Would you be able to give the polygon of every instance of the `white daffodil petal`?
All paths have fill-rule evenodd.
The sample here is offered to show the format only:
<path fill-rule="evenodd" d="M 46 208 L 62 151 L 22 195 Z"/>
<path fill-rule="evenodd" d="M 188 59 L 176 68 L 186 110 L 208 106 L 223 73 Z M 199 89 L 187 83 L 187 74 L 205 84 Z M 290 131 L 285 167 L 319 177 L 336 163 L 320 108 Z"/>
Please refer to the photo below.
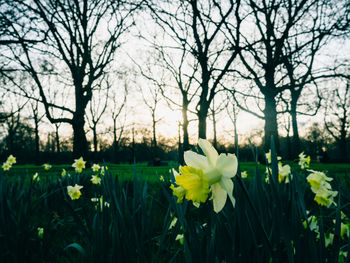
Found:
<path fill-rule="evenodd" d="M 215 166 L 217 161 L 218 155 L 217 151 L 216 150 L 207 140 L 203 139 L 199 139 L 198 144 L 202 150 L 212 166 Z"/>
<path fill-rule="evenodd" d="M 210 186 L 212 187 L 213 197 L 213 202 L 214 210 L 216 213 L 220 212 L 223 208 L 226 202 L 227 196 L 227 192 L 221 187 L 219 183 L 217 183 Z"/>
<path fill-rule="evenodd" d="M 237 171 L 238 163 L 236 156 L 233 154 L 220 154 L 220 155 L 217 160 L 216 165 L 216 167 L 224 177 L 229 178 L 231 178 L 236 175 Z"/>
<path fill-rule="evenodd" d="M 234 185 L 232 180 L 228 178 L 222 178 L 220 182 L 219 183 L 223 190 L 224 189 L 226 191 L 232 203 L 233 207 L 235 206 L 235 199 L 233 197 L 233 191 Z"/>
<path fill-rule="evenodd" d="M 192 151 L 186 151 L 184 154 L 184 158 L 185 162 L 187 165 L 197 169 L 206 169 L 209 165 L 208 160 L 205 156 L 201 155 L 198 154 Z"/>

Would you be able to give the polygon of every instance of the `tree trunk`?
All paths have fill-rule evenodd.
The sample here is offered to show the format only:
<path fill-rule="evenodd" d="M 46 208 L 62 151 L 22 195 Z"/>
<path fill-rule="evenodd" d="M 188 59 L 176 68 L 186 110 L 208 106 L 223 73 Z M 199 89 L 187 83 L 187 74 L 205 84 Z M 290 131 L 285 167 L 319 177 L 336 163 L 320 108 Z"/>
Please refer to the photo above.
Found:
<path fill-rule="evenodd" d="M 153 124 L 152 126 L 153 138 L 152 142 L 153 146 L 152 144 L 153 152 L 153 162 L 154 160 L 157 156 L 157 146 L 156 129 L 156 121 L 157 123 L 155 116 L 155 112 L 153 112 L 152 117 Z"/>
<path fill-rule="evenodd" d="M 184 100 L 183 104 L 182 113 L 183 121 L 182 125 L 183 131 L 183 141 L 182 148 L 183 152 L 189 150 L 190 148 L 189 141 L 188 126 L 189 124 L 187 112 L 188 112 L 188 102 L 185 102 Z"/>
<path fill-rule="evenodd" d="M 93 132 L 93 138 L 94 150 L 94 154 L 96 155 L 98 150 L 97 147 L 98 149 L 97 134 L 96 125 L 94 125 L 92 130 Z"/>
<path fill-rule="evenodd" d="M 265 123 L 264 131 L 265 133 L 265 137 L 264 139 L 265 143 L 264 148 L 266 152 L 271 148 L 271 137 L 274 137 L 275 147 L 278 154 L 280 152 L 279 143 L 278 129 L 277 122 L 276 101 L 274 97 L 270 95 L 265 95 L 265 107 L 264 111 Z"/>
<path fill-rule="evenodd" d="M 39 141 L 40 143 L 39 130 L 39 123 L 36 117 L 35 116 L 34 122 L 35 120 L 35 125 L 34 129 L 35 135 L 35 151 L 36 161 L 40 160 L 39 159 L 40 150 L 39 146 L 40 148 Z"/>
<path fill-rule="evenodd" d="M 117 128 L 116 119 L 113 119 L 113 144 L 114 158 L 113 158 L 116 163 L 117 161 L 118 146 L 117 139 Z"/>
<path fill-rule="evenodd" d="M 216 125 L 215 110 L 212 110 L 212 114 L 213 126 L 213 130 L 214 134 L 213 139 L 213 144 L 214 148 L 217 148 L 217 134 Z"/>
<path fill-rule="evenodd" d="M 297 112 L 297 98 L 293 98 L 293 96 L 292 95 L 291 108 L 290 114 L 292 119 L 293 138 L 293 143 L 292 158 L 297 158 L 300 152 L 300 139 L 298 131 Z"/>
<path fill-rule="evenodd" d="M 56 152 L 59 153 L 60 153 L 60 146 L 59 131 L 58 126 L 56 126 L 55 134 L 56 148 Z"/>
<path fill-rule="evenodd" d="M 200 108 L 197 114 L 198 118 L 198 138 L 206 139 L 206 119 L 208 114 L 208 110 L 209 108 L 207 104 L 208 103 L 202 103 L 200 106 Z"/>
<path fill-rule="evenodd" d="M 73 157 L 76 158 L 82 157 L 85 158 L 87 157 L 88 149 L 87 141 L 84 129 L 85 120 L 84 119 L 84 111 L 82 111 L 79 115 L 78 110 L 74 116 L 72 125 L 74 134 L 73 137 Z"/>

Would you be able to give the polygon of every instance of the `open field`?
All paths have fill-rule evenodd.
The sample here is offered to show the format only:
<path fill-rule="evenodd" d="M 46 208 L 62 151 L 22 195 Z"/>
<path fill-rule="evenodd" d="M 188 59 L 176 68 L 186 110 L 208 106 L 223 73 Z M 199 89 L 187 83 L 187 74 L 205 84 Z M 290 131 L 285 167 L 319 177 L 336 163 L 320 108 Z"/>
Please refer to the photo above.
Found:
<path fill-rule="evenodd" d="M 148 166 L 147 163 L 140 163 L 136 164 L 136 171 L 138 175 L 143 177 L 146 180 L 150 182 L 158 182 L 161 175 L 166 179 L 170 177 L 169 169 L 173 168 L 178 169 L 177 163 L 173 162 L 169 162 L 168 166 Z M 74 169 L 69 165 L 52 165 L 51 169 L 47 171 L 41 166 L 35 165 L 15 165 L 7 174 L 25 174 L 32 175 L 37 172 L 41 175 L 59 175 L 63 169 L 66 169 L 68 173 L 74 173 Z M 329 176 L 336 178 L 339 177 L 350 176 L 350 164 L 342 163 L 323 163 L 311 162 L 309 169 L 326 172 L 325 173 Z M 130 164 L 121 164 L 105 163 L 111 173 L 118 176 L 120 180 L 129 180 L 133 178 L 134 170 L 134 165 Z M 247 171 L 249 177 L 253 175 L 255 171 L 255 162 L 241 162 L 240 167 L 241 171 Z M 285 162 L 285 164 L 289 164 L 294 172 L 299 169 L 297 163 Z M 265 165 L 259 163 L 258 169 L 261 174 L 265 174 Z M 90 168 L 85 169 L 85 173 L 91 174 L 93 173 Z"/>

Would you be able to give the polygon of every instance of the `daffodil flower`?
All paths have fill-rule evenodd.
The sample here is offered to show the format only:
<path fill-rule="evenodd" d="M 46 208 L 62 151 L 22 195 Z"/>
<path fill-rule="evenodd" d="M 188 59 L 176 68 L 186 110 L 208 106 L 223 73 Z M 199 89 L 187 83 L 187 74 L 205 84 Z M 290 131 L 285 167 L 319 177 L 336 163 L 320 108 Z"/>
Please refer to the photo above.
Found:
<path fill-rule="evenodd" d="M 8 157 L 6 162 L 12 165 L 16 163 L 16 158 L 12 155 L 8 156 Z"/>
<path fill-rule="evenodd" d="M 52 166 L 49 164 L 46 163 L 42 165 L 45 171 L 46 170 L 47 171 L 51 169 Z"/>
<path fill-rule="evenodd" d="M 95 175 L 93 175 L 91 179 L 91 182 L 94 184 L 101 184 L 101 178 L 99 176 Z"/>
<path fill-rule="evenodd" d="M 101 167 L 97 164 L 93 164 L 92 167 L 91 166 L 93 172 L 98 172 L 99 171 Z"/>
<path fill-rule="evenodd" d="M 81 173 L 82 171 L 85 167 L 86 160 L 85 162 L 81 156 L 79 159 L 75 159 L 73 164 L 72 165 L 73 168 L 75 168 L 75 170 L 77 173 Z"/>
<path fill-rule="evenodd" d="M 241 171 L 241 177 L 243 178 L 247 178 L 248 176 L 247 171 L 243 171 L 242 173 Z"/>
<path fill-rule="evenodd" d="M 301 169 L 304 169 L 309 167 L 311 159 L 310 156 L 305 157 L 307 156 L 303 153 L 305 152 L 303 152 L 299 154 L 299 160 L 298 164 L 300 165 Z"/>
<path fill-rule="evenodd" d="M 288 176 L 291 172 L 291 169 L 289 165 L 282 165 L 282 164 L 280 161 L 278 165 L 279 178 L 279 182 L 285 181 L 285 183 L 289 183 L 289 179 Z"/>
<path fill-rule="evenodd" d="M 7 171 L 11 169 L 12 165 L 10 163 L 6 162 L 4 162 L 2 166 L 2 169 L 5 171 Z"/>
<path fill-rule="evenodd" d="M 236 174 L 238 164 L 236 156 L 233 154 L 218 154 L 214 147 L 206 140 L 202 139 L 199 139 L 198 144 L 206 156 L 204 156 L 192 151 L 186 151 L 184 155 L 184 159 L 187 166 L 180 168 L 180 174 L 175 174 L 176 183 L 178 187 L 172 185 L 173 193 L 178 197 L 178 201 L 185 198 L 194 202 L 205 202 L 207 199 L 211 190 L 213 199 L 214 211 L 217 213 L 222 210 L 226 202 L 227 197 L 228 195 L 234 207 L 236 201 L 233 197 L 233 187 L 234 187 L 232 179 Z"/>
<path fill-rule="evenodd" d="M 67 186 L 67 190 L 68 194 L 72 200 L 79 199 L 81 195 L 80 189 L 81 189 L 84 187 L 76 184 L 75 184 L 74 188 L 73 186 Z"/>
<path fill-rule="evenodd" d="M 68 174 L 67 173 L 65 169 L 62 169 L 61 176 L 64 177 Z"/>
<path fill-rule="evenodd" d="M 39 181 L 40 179 L 38 173 L 35 173 L 33 176 L 33 181 L 36 181 L 34 180 Z"/>
<path fill-rule="evenodd" d="M 43 238 L 44 232 L 44 228 L 39 227 L 37 228 L 38 234 L 38 238 L 41 239 Z"/>
<path fill-rule="evenodd" d="M 306 178 L 309 183 L 311 187 L 312 192 L 314 192 L 315 196 L 314 200 L 320 205 L 329 207 L 331 204 L 335 204 L 334 199 L 334 197 L 339 193 L 336 191 L 332 191 L 332 188 L 329 182 L 333 180 L 332 178 L 328 177 L 322 172 L 311 170 L 307 170 L 312 173 L 306 177 L 308 178 Z"/>

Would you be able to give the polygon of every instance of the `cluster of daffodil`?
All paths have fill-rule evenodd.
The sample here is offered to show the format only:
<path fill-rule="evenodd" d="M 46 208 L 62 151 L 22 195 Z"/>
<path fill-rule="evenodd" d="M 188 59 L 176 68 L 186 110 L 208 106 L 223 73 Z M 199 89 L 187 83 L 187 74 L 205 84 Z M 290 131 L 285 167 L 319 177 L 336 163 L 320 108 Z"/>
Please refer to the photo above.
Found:
<path fill-rule="evenodd" d="M 305 157 L 307 156 L 303 153 L 305 152 L 303 152 L 299 154 L 299 160 L 298 164 L 300 165 L 301 169 L 309 168 L 311 159 L 310 156 Z"/>
<path fill-rule="evenodd" d="M 92 171 L 96 173 L 99 172 L 100 172 L 100 174 L 104 175 L 105 173 L 104 169 L 102 170 L 100 166 L 101 165 L 95 164 L 93 164 L 92 169 Z M 96 175 L 92 175 L 92 178 L 90 179 L 93 184 L 101 184 L 101 178 L 97 173 Z"/>
<path fill-rule="evenodd" d="M 93 172 L 98 173 L 99 171 L 99 174 L 92 175 L 91 179 L 89 180 L 94 184 L 101 184 L 101 176 L 103 176 L 108 168 L 104 166 L 105 167 L 101 167 L 101 166 L 97 164 L 93 164 L 91 168 Z M 79 199 L 81 195 L 80 189 L 84 188 L 83 187 L 76 184 L 73 188 L 73 186 L 68 186 L 67 189 L 68 194 L 71 198 L 72 200 L 77 199 Z M 79 159 L 75 159 L 73 165 L 72 163 L 72 167 L 76 169 L 74 170 L 78 173 L 81 173 L 85 167 L 86 161 L 85 162 L 81 156 Z M 61 174 L 63 178 L 64 177 L 68 174 L 67 173 L 65 169 L 63 169 Z M 106 207 L 106 202 L 109 205 L 106 201 L 105 204 Z M 95 198 L 94 200 L 91 201 L 95 201 Z M 68 176 L 70 176 L 69 173 Z"/>
<path fill-rule="evenodd" d="M 306 219 L 303 223 L 304 228 L 307 229 L 308 225 L 311 231 L 316 233 L 317 234 L 316 238 L 319 239 L 320 237 L 320 233 L 319 229 L 318 220 L 316 216 L 312 215 L 308 217 L 307 222 Z M 343 212 L 341 212 L 341 227 L 340 236 L 343 241 L 346 237 L 349 238 L 350 236 L 350 224 L 349 220 Z M 333 244 L 334 234 L 332 233 L 325 233 L 325 246 L 328 247 L 328 246 Z M 347 257 L 347 253 L 343 251 L 340 251 L 340 253 L 343 257 Z M 333 220 L 334 225 L 335 224 L 335 220 Z"/>
<path fill-rule="evenodd" d="M 280 183 L 285 182 L 285 183 L 289 183 L 289 176 L 291 176 L 292 178 L 291 169 L 289 165 L 283 165 L 281 161 L 282 158 L 279 156 L 277 156 L 278 164 L 278 179 Z M 266 169 L 266 175 L 265 182 L 269 182 L 269 175 L 271 175 L 272 171 L 270 167 L 267 166 Z M 271 163 L 271 151 L 270 149 L 268 153 L 266 153 L 266 158 L 269 166 Z"/>
<path fill-rule="evenodd" d="M 16 163 L 16 159 L 13 155 L 9 155 L 11 156 L 8 156 L 7 160 L 2 165 L 2 169 L 5 171 L 7 171 L 11 169 L 12 165 Z"/>
<path fill-rule="evenodd" d="M 238 164 L 236 156 L 233 154 L 218 154 L 214 147 L 206 140 L 202 139 L 199 139 L 198 144 L 205 155 L 201 155 L 192 151 L 186 151 L 184 155 L 186 166 L 180 167 L 178 174 L 174 169 L 173 171 L 175 178 L 176 186 L 172 184 L 171 187 L 174 195 L 178 197 L 178 202 L 182 202 L 184 198 L 193 202 L 194 205 L 206 202 L 210 194 L 213 201 L 214 211 L 217 213 L 222 210 L 226 202 L 227 197 L 228 195 L 234 207 L 236 201 L 233 197 L 233 189 L 234 187 L 232 179 L 236 174 Z"/>
<path fill-rule="evenodd" d="M 333 178 L 328 177 L 322 172 L 311 170 L 306 170 L 310 172 L 311 172 L 306 178 L 311 187 L 312 192 L 316 194 L 314 199 L 319 205 L 329 207 L 333 204 L 335 204 L 334 199 L 335 195 L 336 197 L 338 193 L 337 191 L 333 191 L 331 186 L 329 182 L 333 180 Z"/>

